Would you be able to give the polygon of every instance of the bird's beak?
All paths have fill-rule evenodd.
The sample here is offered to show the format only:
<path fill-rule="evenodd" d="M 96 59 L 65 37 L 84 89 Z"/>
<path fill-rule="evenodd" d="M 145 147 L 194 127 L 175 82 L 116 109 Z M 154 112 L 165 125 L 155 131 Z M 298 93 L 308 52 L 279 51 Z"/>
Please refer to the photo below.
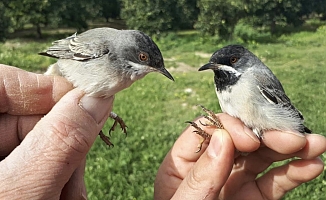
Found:
<path fill-rule="evenodd" d="M 163 67 L 162 67 L 158 69 L 157 68 L 157 72 L 161 73 L 162 74 L 171 80 L 174 81 L 174 79 L 170 73 Z"/>
<path fill-rule="evenodd" d="M 212 69 L 213 70 L 218 69 L 220 65 L 215 63 L 208 63 L 204 65 L 197 70 L 199 71 L 203 71 L 208 69 Z"/>

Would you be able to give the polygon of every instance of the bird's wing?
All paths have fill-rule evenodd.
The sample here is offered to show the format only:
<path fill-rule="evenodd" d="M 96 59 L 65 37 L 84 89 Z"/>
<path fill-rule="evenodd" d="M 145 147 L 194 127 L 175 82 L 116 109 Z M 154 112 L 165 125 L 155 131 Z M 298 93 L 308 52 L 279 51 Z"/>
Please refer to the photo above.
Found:
<path fill-rule="evenodd" d="M 303 120 L 303 116 L 300 111 L 295 108 L 286 94 L 281 84 L 278 79 L 274 76 L 263 74 L 261 73 L 255 76 L 255 77 L 258 83 L 257 86 L 261 94 L 266 100 L 272 104 L 276 104 L 282 107 L 293 111 L 293 114 Z"/>
<path fill-rule="evenodd" d="M 40 55 L 43 55 L 58 58 L 67 59 L 80 60 L 81 61 L 100 57 L 109 52 L 109 47 L 110 41 L 114 36 L 115 31 L 111 31 L 111 29 L 107 29 L 101 28 L 103 29 L 93 29 L 85 32 L 79 35 L 76 33 L 71 36 L 64 39 L 58 40 L 54 42 L 52 46 L 48 48 L 45 52 L 40 53 Z"/>

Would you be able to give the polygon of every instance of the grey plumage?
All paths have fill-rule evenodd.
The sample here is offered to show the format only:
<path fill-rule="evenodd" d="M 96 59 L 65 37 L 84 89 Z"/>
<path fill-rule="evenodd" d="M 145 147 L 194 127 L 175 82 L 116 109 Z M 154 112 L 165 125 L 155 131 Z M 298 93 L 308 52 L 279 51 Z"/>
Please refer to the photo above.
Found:
<path fill-rule="evenodd" d="M 303 125 L 304 119 L 302 115 L 292 104 L 290 100 L 287 96 L 280 82 L 272 72 L 261 60 L 248 50 L 239 45 L 229 45 L 215 52 L 210 59 L 209 63 L 201 67 L 199 71 L 210 69 L 214 70 L 214 78 L 217 94 L 222 111 L 243 121 L 245 125 L 253 129 L 259 138 L 265 130 L 270 130 L 293 131 L 303 133 L 312 133 L 309 129 Z"/>
<path fill-rule="evenodd" d="M 64 39 L 53 42 L 53 46 L 49 47 L 45 52 L 39 53 L 42 55 L 58 58 L 57 62 L 50 66 L 46 74 L 61 75 L 65 77 L 77 87 L 84 91 L 89 95 L 99 97 L 109 97 L 130 86 L 135 81 L 142 78 L 147 74 L 155 71 L 161 73 L 173 81 L 173 76 L 165 69 L 162 55 L 156 44 L 152 41 L 150 37 L 139 31 L 133 30 L 118 30 L 110 28 L 96 28 L 84 32 L 79 35 L 75 34 Z"/>
<path fill-rule="evenodd" d="M 174 80 L 171 74 L 165 68 L 162 54 L 157 46 L 150 37 L 139 31 L 133 30 L 118 30 L 110 28 L 96 28 L 84 32 L 79 35 L 75 34 L 64 39 L 53 42 L 53 46 L 49 47 L 45 52 L 39 53 L 42 55 L 58 58 L 57 62 L 50 66 L 45 75 L 59 75 L 64 77 L 76 87 L 84 91 L 87 95 L 97 97 L 107 98 L 128 87 L 137 80 L 141 79 L 147 74 L 151 72 L 158 72 L 164 75 L 169 79 Z M 127 127 L 122 119 L 112 111 L 110 115 L 115 121 L 109 132 L 113 131 L 118 122 L 125 133 Z M 106 137 L 101 130 L 99 134 L 102 140 L 109 146 L 113 145 L 107 136 Z"/>

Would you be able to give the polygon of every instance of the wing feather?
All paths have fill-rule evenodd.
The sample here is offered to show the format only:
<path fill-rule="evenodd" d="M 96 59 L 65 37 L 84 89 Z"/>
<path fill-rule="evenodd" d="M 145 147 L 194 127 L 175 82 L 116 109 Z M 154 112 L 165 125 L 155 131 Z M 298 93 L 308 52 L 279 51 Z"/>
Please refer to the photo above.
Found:
<path fill-rule="evenodd" d="M 294 116 L 298 117 L 302 120 L 304 120 L 303 116 L 300 111 L 295 108 L 291 102 L 291 101 L 287 95 L 286 95 L 284 90 L 281 84 L 278 79 L 274 76 L 269 76 L 262 74 L 260 74 L 255 76 L 256 80 L 257 80 L 258 84 L 257 86 L 262 96 L 269 102 L 273 104 L 277 104 L 286 109 L 291 110 Z"/>
<path fill-rule="evenodd" d="M 82 61 L 100 57 L 108 53 L 109 53 L 110 41 L 112 41 L 118 31 L 114 29 L 108 28 L 99 28 L 95 29 L 92 29 L 83 33 L 79 35 L 76 33 L 64 39 L 58 40 L 52 43 L 52 46 L 48 48 L 45 52 L 41 52 L 40 55 L 50 56 L 51 57 L 65 59 L 70 59 Z"/>

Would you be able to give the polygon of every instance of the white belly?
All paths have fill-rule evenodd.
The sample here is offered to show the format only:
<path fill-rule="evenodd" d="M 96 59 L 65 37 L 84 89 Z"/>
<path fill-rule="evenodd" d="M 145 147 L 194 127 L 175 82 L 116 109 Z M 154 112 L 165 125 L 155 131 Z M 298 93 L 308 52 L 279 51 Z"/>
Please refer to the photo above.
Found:
<path fill-rule="evenodd" d="M 251 85 L 251 86 L 247 83 L 241 82 L 241 78 L 238 83 L 232 87 L 232 90 L 227 90 L 219 92 L 217 90 L 216 92 L 222 111 L 230 115 L 239 118 L 247 126 L 253 129 L 256 129 L 260 131 L 267 130 L 281 130 L 294 131 L 298 130 L 301 125 L 301 121 L 297 118 L 294 118 L 291 110 L 269 102 L 261 95 L 256 85 Z"/>

